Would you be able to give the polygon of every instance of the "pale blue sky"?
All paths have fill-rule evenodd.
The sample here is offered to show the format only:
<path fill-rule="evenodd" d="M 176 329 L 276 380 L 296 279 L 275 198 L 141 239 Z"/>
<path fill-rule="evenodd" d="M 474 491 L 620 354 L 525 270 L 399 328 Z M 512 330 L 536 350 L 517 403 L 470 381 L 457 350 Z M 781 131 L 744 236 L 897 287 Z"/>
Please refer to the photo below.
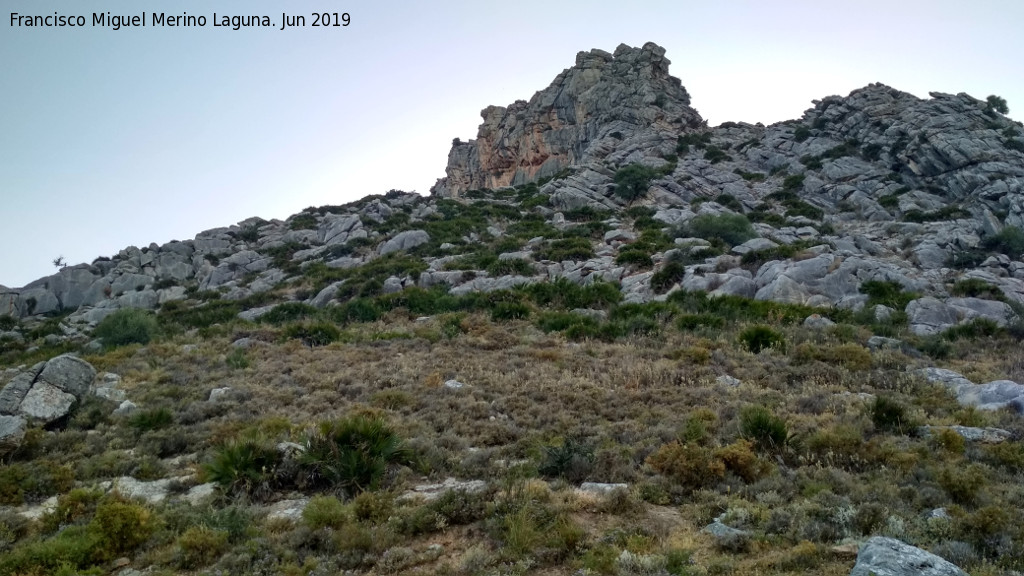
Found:
<path fill-rule="evenodd" d="M 0 29 L 0 284 L 15 287 L 55 271 L 50 260 L 61 254 L 72 264 L 112 254 L 127 246 L 190 238 L 203 229 L 229 225 L 251 216 L 282 219 L 310 205 L 339 204 L 394 188 L 425 193 L 443 172 L 452 138 L 474 138 L 481 108 L 528 98 L 574 61 L 577 51 L 654 41 L 666 48 L 672 71 L 691 92 L 694 107 L 713 125 L 729 120 L 768 123 L 798 117 L 816 99 L 879 81 L 926 98 L 928 91 L 967 92 L 979 98 L 995 93 L 1007 98 L 1013 118 L 1024 108 L 1024 2 L 942 0 L 635 2 L 525 0 L 516 3 L 310 0 L 226 2 L 206 1 L 3 0 Z M 110 30 L 102 28 L 11 28 L 10 13 L 43 14 L 141 13 L 266 14 L 279 26 L 282 10 L 292 14 L 343 10 L 352 14 L 349 28 L 260 29 L 188 28 Z"/>

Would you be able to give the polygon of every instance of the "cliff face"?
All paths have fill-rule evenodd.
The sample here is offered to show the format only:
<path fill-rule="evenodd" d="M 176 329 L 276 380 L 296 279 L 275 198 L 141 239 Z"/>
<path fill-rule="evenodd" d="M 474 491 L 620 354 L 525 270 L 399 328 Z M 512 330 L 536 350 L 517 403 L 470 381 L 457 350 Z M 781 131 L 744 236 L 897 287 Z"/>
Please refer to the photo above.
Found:
<path fill-rule="evenodd" d="M 689 96 L 679 79 L 669 75 L 665 49 L 648 42 L 641 49 L 620 45 L 613 54 L 600 50 L 578 53 L 575 66 L 560 73 L 548 88 L 536 93 L 529 101 L 518 101 L 507 107 L 491 106 L 484 109 L 477 139 L 464 142 L 456 140 L 449 154 L 447 177 L 439 180 L 431 191 L 439 196 L 456 197 L 469 190 L 517 185 L 554 175 L 567 166 L 580 164 L 599 149 L 614 146 L 615 141 L 643 135 L 648 141 L 674 140 L 676 134 L 687 128 L 702 125 L 700 115 L 689 106 Z"/>

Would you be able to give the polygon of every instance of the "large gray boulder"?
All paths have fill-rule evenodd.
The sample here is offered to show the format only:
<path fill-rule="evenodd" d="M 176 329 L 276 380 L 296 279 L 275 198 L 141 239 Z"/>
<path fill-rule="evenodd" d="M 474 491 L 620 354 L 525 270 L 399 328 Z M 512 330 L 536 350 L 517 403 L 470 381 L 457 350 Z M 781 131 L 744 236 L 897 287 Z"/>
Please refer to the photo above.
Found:
<path fill-rule="evenodd" d="M 362 223 L 358 215 L 350 214 L 337 215 L 335 214 L 329 214 L 323 217 L 317 232 L 317 239 L 321 244 L 330 245 L 343 244 L 356 237 L 366 237 L 368 233 L 362 228 Z"/>
<path fill-rule="evenodd" d="M 960 318 L 957 309 L 931 296 L 910 301 L 906 308 L 911 332 L 917 335 L 925 336 L 939 333 L 957 324 Z"/>
<path fill-rule="evenodd" d="M 43 425 L 47 425 L 57 421 L 67 415 L 76 401 L 75 396 L 45 382 L 40 381 L 35 384 L 22 401 L 20 408 L 20 413 L 31 421 Z"/>
<path fill-rule="evenodd" d="M 954 394 L 961 405 L 968 406 L 973 406 L 983 410 L 997 410 L 1008 407 L 1019 413 L 1024 413 L 1024 385 L 1008 380 L 998 380 L 978 385 L 969 380 L 958 373 L 950 370 L 931 367 L 918 371 L 921 375 L 931 382 L 941 384 Z"/>
<path fill-rule="evenodd" d="M 69 354 L 65 354 L 54 358 L 47 362 L 39 375 L 38 380 L 49 384 L 63 392 L 69 393 L 78 398 L 85 395 L 96 376 L 96 370 L 87 362 Z"/>
<path fill-rule="evenodd" d="M 9 415 L 17 413 L 22 401 L 32 386 L 45 364 L 42 362 L 37 364 L 27 371 L 18 374 L 8 382 L 0 392 L 0 414 L 5 414 Z"/>
<path fill-rule="evenodd" d="M 0 458 L 5 456 L 16 450 L 21 444 L 24 438 L 26 431 L 26 422 L 23 418 L 16 416 L 0 415 Z"/>
<path fill-rule="evenodd" d="M 403 250 L 407 250 L 426 243 L 430 241 L 430 236 L 425 230 L 408 230 L 399 233 L 394 237 L 386 242 L 380 249 L 380 255 L 384 255 Z"/>
<path fill-rule="evenodd" d="M 962 569 L 940 557 L 892 538 L 882 537 L 874 537 L 863 544 L 859 552 L 856 563 L 849 576 L 969 576 Z"/>

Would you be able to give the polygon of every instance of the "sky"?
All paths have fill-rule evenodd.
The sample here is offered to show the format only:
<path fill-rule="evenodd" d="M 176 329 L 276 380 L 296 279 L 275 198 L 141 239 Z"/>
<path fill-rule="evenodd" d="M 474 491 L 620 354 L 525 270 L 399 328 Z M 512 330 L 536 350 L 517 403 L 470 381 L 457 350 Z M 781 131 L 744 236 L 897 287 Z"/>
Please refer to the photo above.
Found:
<path fill-rule="evenodd" d="M 15 288 L 56 271 L 52 261 L 60 255 L 71 265 L 114 254 L 126 247 L 189 239 L 205 229 L 231 225 L 252 216 L 283 219 L 310 206 L 345 203 L 393 189 L 426 193 L 444 171 L 452 138 L 475 138 L 482 108 L 529 98 L 575 61 L 576 52 L 655 42 L 666 48 L 672 72 L 688 88 L 693 105 L 712 126 L 727 121 L 771 123 L 799 117 L 815 100 L 879 81 L 923 98 L 934 91 L 1006 98 L 1013 118 L 1024 118 L 1024 2 L 985 0 L 849 0 L 583 1 L 524 0 L 504 3 L 471 1 L 251 0 L 243 2 L 175 0 L 1 0 L 0 25 L 0 284 Z M 12 25 L 11 14 L 44 15 L 84 15 L 88 26 L 37 28 Z M 213 15 L 269 15 L 273 27 L 235 29 L 213 26 Z M 92 13 L 146 14 L 148 27 L 92 27 Z M 206 27 L 152 27 L 152 12 L 207 17 Z M 349 13 L 349 26 L 312 27 L 313 13 Z M 306 16 L 306 26 L 279 30 L 283 13 Z"/>

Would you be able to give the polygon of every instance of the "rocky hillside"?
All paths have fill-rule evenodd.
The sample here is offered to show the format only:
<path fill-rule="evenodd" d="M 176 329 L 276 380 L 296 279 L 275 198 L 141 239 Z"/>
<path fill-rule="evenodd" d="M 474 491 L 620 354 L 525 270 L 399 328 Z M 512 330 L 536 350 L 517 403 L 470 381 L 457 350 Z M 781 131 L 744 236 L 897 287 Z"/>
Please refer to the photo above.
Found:
<path fill-rule="evenodd" d="M 347 205 L 310 208 L 284 221 L 254 218 L 230 227 L 204 231 L 191 240 L 123 250 L 112 257 L 65 268 L 19 289 L 0 288 L 0 312 L 19 319 L 72 312 L 55 338 L 74 337 L 119 307 L 151 309 L 213 289 L 233 302 L 283 288 L 283 296 L 321 307 L 337 302 L 343 274 L 389 254 L 412 254 L 416 266 L 378 279 L 385 293 L 411 286 L 448 285 L 453 295 L 565 278 L 577 284 L 599 279 L 619 283 L 628 302 L 656 301 L 677 287 L 782 302 L 859 310 L 870 297 L 860 289 L 865 281 L 893 282 L 918 295 L 905 309 L 915 334 L 931 334 L 980 316 L 1004 326 L 1015 316 L 1011 306 L 1024 304 L 1024 130 L 997 110 L 1001 106 L 964 95 L 933 94 L 927 101 L 879 84 L 821 100 L 800 119 L 768 126 L 730 123 L 707 129 L 678 79 L 669 75 L 664 50 L 650 43 L 639 49 L 621 46 L 612 54 L 599 50 L 578 54 L 576 64 L 528 101 L 484 109 L 478 140 L 453 144 L 446 173 L 428 198 L 394 191 Z M 737 214 L 754 225 L 729 240 L 696 229 Z M 303 277 L 325 268 L 337 272 L 337 282 L 310 289 Z M 996 300 L 951 288 L 967 280 L 993 287 Z"/>
<path fill-rule="evenodd" d="M 702 121 L 658 45 L 586 53 L 529 101 L 485 109 L 478 139 L 454 143 L 445 177 L 428 198 L 395 190 L 340 206 L 311 207 L 282 221 L 254 218 L 186 240 L 123 250 L 0 294 L 0 574 L 415 574 L 503 575 L 922 574 L 1019 574 L 1024 567 L 1024 506 L 1024 360 L 1019 353 L 1024 336 L 1024 129 L 1008 119 L 1002 99 L 934 94 L 926 101 L 878 84 L 818 102 L 801 119 L 769 126 L 728 123 L 712 129 Z"/>

